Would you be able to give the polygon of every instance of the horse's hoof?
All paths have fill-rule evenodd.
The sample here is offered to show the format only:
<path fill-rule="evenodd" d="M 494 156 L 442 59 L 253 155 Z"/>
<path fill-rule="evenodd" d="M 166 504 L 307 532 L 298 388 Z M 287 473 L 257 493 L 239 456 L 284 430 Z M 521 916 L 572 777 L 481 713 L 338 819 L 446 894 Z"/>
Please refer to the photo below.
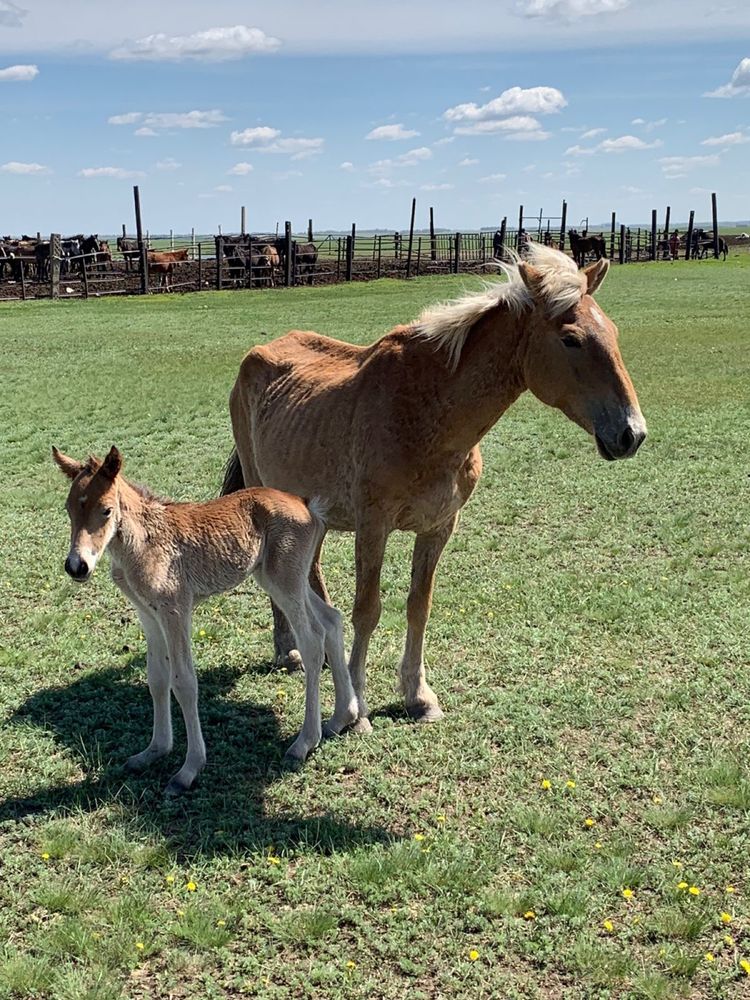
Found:
<path fill-rule="evenodd" d="M 187 783 L 175 776 L 168 783 L 164 791 L 164 796 L 168 798 L 176 798 L 186 793 L 193 787 L 193 783 Z"/>
<path fill-rule="evenodd" d="M 291 753 L 287 752 L 282 759 L 282 771 L 289 773 L 295 773 L 301 771 L 305 763 L 305 759 L 299 757 Z"/>
<path fill-rule="evenodd" d="M 429 704 L 420 703 L 406 707 L 407 714 L 413 721 L 426 724 L 436 722 L 442 719 L 444 714 L 438 704 Z"/>
<path fill-rule="evenodd" d="M 351 732 L 358 735 L 369 735 L 372 733 L 373 729 L 371 722 L 366 716 L 361 716 L 354 722 L 350 728 Z"/>
<path fill-rule="evenodd" d="M 277 652 L 275 659 L 276 666 L 286 669 L 290 673 L 304 671 L 304 665 L 299 651 L 295 649 L 291 649 L 286 652 Z"/>

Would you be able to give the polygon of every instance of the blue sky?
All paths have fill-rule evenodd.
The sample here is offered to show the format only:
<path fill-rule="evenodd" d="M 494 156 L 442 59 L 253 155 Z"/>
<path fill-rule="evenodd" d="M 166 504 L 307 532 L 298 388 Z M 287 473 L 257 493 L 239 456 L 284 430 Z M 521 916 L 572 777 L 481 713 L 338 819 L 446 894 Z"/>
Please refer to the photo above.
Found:
<path fill-rule="evenodd" d="M 747 160 L 750 140 L 750 4 L 728 2 L 708 10 L 704 4 L 672 0 L 430 0 L 365 2 L 280 0 L 276 7 L 232 0 L 149 3 L 133 0 L 113 10 L 91 0 L 0 0 L 0 232 L 116 231 L 123 222 L 132 230 L 132 183 L 140 184 L 145 223 L 151 231 L 238 229 L 240 205 L 247 205 L 249 227 L 267 231 L 288 217 L 300 229 L 311 215 L 317 228 L 407 227 L 411 196 L 418 197 L 418 225 L 426 225 L 428 206 L 435 205 L 437 225 L 458 228 L 496 225 L 503 214 L 515 220 L 519 204 L 555 215 L 566 197 L 571 222 L 606 220 L 614 209 L 623 222 L 641 222 L 670 203 L 673 219 L 685 219 L 690 208 L 707 219 L 712 189 L 717 191 L 722 219 L 750 219 Z"/>

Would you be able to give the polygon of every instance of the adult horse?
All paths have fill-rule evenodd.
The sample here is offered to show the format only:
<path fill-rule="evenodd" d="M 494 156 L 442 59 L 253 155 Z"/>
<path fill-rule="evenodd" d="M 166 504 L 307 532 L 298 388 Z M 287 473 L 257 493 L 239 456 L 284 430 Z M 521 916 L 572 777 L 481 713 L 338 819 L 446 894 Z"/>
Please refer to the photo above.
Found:
<path fill-rule="evenodd" d="M 595 257 L 597 261 L 606 257 L 606 246 L 604 237 L 596 235 L 581 235 L 574 229 L 570 229 L 568 233 L 572 253 L 575 260 L 579 267 L 584 267 L 587 254 L 594 253 Z"/>
<path fill-rule="evenodd" d="M 416 532 L 407 615 L 408 627 L 400 679 L 409 715 L 430 722 L 442 716 L 437 698 L 425 680 L 423 645 L 437 563 L 483 467 L 478 442 L 525 389 L 561 411 L 595 437 L 600 455 L 608 460 L 633 456 L 646 435 L 645 423 L 618 348 L 616 327 L 591 298 L 610 266 L 605 259 L 580 272 L 569 256 L 538 244 L 529 245 L 529 261 L 503 267 L 508 279 L 452 302 L 428 308 L 415 323 L 397 327 L 369 347 L 353 346 L 309 332 L 293 331 L 269 344 L 253 348 L 244 358 L 229 400 L 236 448 L 227 466 L 223 493 L 247 486 L 267 485 L 306 496 L 319 496 L 327 509 L 326 521 L 332 529 L 355 531 L 356 585 L 350 670 L 358 702 L 358 731 L 369 731 L 364 675 L 368 643 L 381 614 L 380 575 L 387 537 L 394 529 Z M 278 611 L 274 610 L 277 658 L 287 657 L 294 643 Z M 318 558 L 312 571 L 319 593 L 326 596 Z"/>

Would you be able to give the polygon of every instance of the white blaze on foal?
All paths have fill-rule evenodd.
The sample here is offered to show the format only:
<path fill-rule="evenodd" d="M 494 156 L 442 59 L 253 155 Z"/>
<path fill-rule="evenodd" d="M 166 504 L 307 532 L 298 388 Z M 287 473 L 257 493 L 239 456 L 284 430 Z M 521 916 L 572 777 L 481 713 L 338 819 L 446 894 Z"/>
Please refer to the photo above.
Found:
<path fill-rule="evenodd" d="M 335 711 L 325 726 L 326 735 L 338 734 L 357 719 L 357 703 L 346 666 L 340 613 L 315 594 L 308 582 L 309 571 L 325 532 L 325 525 L 313 501 L 309 506 L 297 496 L 266 488 L 248 489 L 204 503 L 173 503 L 127 481 L 121 474 L 122 458 L 114 446 L 103 461 L 92 457 L 80 463 L 53 449 L 56 464 L 72 481 L 66 507 L 71 523 L 71 544 L 64 568 L 75 581 L 87 582 L 105 548 L 110 552 L 113 581 L 137 609 L 146 638 L 148 682 L 154 706 L 153 736 L 149 746 L 126 762 L 131 769 L 140 770 L 172 751 L 171 691 L 182 709 L 187 735 L 187 757 L 166 788 L 173 795 L 189 788 L 205 764 L 206 756 L 198 712 L 197 682 L 190 650 L 193 605 L 209 596 L 232 589 L 251 574 L 290 620 L 306 672 L 306 707 L 303 728 L 286 755 L 291 761 L 302 762 L 322 737 L 318 682 L 325 655 L 331 666 L 335 689 Z"/>

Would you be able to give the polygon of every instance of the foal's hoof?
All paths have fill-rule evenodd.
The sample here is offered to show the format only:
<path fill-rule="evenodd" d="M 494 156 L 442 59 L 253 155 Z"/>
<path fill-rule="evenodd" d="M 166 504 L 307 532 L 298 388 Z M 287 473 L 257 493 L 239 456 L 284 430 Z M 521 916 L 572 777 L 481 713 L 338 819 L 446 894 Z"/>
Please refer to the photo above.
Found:
<path fill-rule="evenodd" d="M 418 703 L 414 705 L 406 706 L 406 710 L 409 717 L 416 722 L 421 723 L 433 723 L 442 719 L 444 714 L 437 703 L 433 704 Z"/>
<path fill-rule="evenodd" d="M 164 796 L 168 798 L 176 798 L 188 792 L 193 786 L 194 782 L 187 783 L 183 780 L 175 776 L 168 783 L 164 791 Z"/>
<path fill-rule="evenodd" d="M 305 759 L 299 757 L 288 752 L 286 752 L 282 760 L 282 770 L 287 773 L 296 773 L 302 770 L 305 763 Z"/>
<path fill-rule="evenodd" d="M 369 735 L 372 733 L 373 729 L 371 722 L 366 716 L 361 716 L 354 722 L 350 728 L 350 732 L 359 735 Z"/>
<path fill-rule="evenodd" d="M 286 652 L 276 652 L 275 662 L 277 666 L 284 668 L 290 673 L 294 673 L 304 671 L 304 665 L 300 654 L 297 649 L 291 649 Z"/>

